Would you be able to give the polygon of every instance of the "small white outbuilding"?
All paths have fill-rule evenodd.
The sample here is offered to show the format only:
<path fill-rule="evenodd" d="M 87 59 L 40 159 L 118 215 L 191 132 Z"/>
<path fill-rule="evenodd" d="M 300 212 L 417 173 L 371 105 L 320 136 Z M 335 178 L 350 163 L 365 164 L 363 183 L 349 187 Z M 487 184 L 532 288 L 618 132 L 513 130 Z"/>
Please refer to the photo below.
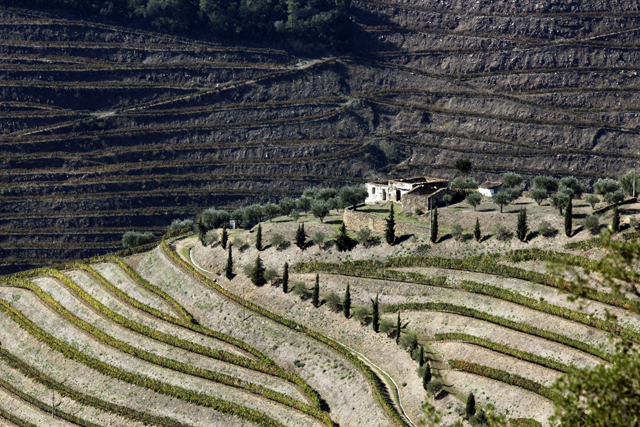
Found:
<path fill-rule="evenodd" d="M 478 189 L 479 193 L 483 196 L 489 197 L 493 197 L 494 194 L 498 192 L 503 191 L 503 186 L 502 182 L 493 182 L 487 181 L 480 185 Z"/>

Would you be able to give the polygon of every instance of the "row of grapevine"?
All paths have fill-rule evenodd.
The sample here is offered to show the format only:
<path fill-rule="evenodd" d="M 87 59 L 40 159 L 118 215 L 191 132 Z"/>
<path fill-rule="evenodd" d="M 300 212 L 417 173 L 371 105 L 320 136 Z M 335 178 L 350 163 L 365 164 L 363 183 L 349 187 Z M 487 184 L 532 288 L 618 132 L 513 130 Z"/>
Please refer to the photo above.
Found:
<path fill-rule="evenodd" d="M 168 384 L 140 374 L 134 374 L 95 359 L 88 356 L 49 334 L 27 318 L 4 300 L 0 300 L 0 310 L 7 314 L 13 320 L 34 337 L 52 349 L 61 353 L 66 357 L 81 363 L 100 373 L 131 384 L 149 389 L 157 393 L 173 397 L 194 404 L 211 408 L 222 413 L 233 415 L 256 423 L 265 427 L 284 427 L 284 425 L 258 411 L 244 407 L 235 403 L 216 398 L 207 394 Z"/>
<path fill-rule="evenodd" d="M 322 421 L 325 414 L 318 409 L 298 401 L 287 395 L 269 389 L 259 385 L 248 383 L 228 375 L 206 369 L 199 368 L 192 365 L 157 355 L 151 352 L 142 350 L 123 341 L 116 339 L 72 314 L 49 295 L 36 285 L 30 282 L 13 279 L 7 283 L 13 286 L 31 290 L 67 320 L 86 331 L 100 341 L 123 352 L 161 367 L 222 384 L 231 387 L 240 388 L 293 408 L 300 410 Z M 230 353 L 209 348 L 161 333 L 131 321 L 111 311 L 79 287 L 63 274 L 52 270 L 45 269 L 33 272 L 39 276 L 50 275 L 61 281 L 92 306 L 119 323 L 127 323 L 129 328 L 160 341 L 179 347 L 191 347 L 186 349 L 220 360 L 225 361 L 256 370 L 270 372 L 269 368 L 248 359 L 241 358 Z"/>
<path fill-rule="evenodd" d="M 348 360 L 358 368 L 365 376 L 371 385 L 378 400 L 386 412 L 398 427 L 406 427 L 406 423 L 396 410 L 392 402 L 390 402 L 386 393 L 380 386 L 378 377 L 374 374 L 372 370 L 357 357 L 340 344 L 305 326 L 277 314 L 273 313 L 261 306 L 249 301 L 244 301 L 245 304 L 248 309 L 253 311 L 291 329 L 302 333 L 316 340 L 325 344 Z M 164 253 L 180 267 L 198 280 L 202 281 L 221 294 L 238 304 L 242 304 L 242 297 L 236 295 L 222 287 L 219 284 L 203 275 L 193 266 L 180 258 L 178 254 L 169 247 L 166 239 L 162 240 L 161 247 Z"/>

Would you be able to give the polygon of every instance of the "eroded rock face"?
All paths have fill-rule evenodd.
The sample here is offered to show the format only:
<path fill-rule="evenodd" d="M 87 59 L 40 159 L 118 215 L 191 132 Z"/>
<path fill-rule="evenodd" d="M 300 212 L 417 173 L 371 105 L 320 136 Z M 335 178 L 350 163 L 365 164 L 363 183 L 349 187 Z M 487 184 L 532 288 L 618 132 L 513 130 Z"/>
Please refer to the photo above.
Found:
<path fill-rule="evenodd" d="M 287 51 L 264 44 L 249 48 L 180 38 L 77 21 L 0 11 L 0 69 L 1 186 L 0 229 L 8 235 L 0 243 L 7 270 L 112 250 L 120 245 L 118 235 L 130 228 L 160 232 L 174 218 L 192 217 L 204 207 L 232 208 L 297 195 L 307 186 L 339 186 L 375 178 L 429 175 L 451 178 L 456 173 L 452 165 L 460 156 L 471 159 L 476 180 L 497 180 L 505 171 L 516 171 L 530 177 L 539 173 L 578 176 L 588 185 L 600 177 L 620 175 L 635 165 L 640 147 L 638 89 L 640 4 L 636 1 L 445 1 L 441 0 L 377 1 L 356 0 L 351 10 L 356 33 L 351 56 L 300 58 Z"/>

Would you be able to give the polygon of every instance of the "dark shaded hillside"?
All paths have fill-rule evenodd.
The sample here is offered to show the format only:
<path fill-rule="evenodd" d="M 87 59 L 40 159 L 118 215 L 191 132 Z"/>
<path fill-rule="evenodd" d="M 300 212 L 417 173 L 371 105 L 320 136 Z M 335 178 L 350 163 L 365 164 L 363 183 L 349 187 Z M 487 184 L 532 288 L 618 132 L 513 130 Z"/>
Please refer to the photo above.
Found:
<path fill-rule="evenodd" d="M 431 175 L 452 178 L 456 158 L 471 158 L 476 179 L 492 179 L 507 171 L 579 176 L 587 181 L 625 172 L 636 164 L 640 142 L 639 122 L 640 12 L 634 2 L 475 2 L 468 8 L 467 2 L 390 2 L 356 0 L 349 11 L 359 30 L 350 55 L 311 59 L 268 48 L 236 47 L 83 21 L 71 21 L 37 13 L 5 9 L 0 12 L 0 154 L 2 158 L 0 208 L 2 272 L 55 261 L 104 253 L 119 248 L 121 232 L 133 229 L 161 232 L 172 219 L 190 217 L 205 207 L 229 208 L 298 194 L 306 187 L 316 185 L 338 186 L 385 176 Z"/>

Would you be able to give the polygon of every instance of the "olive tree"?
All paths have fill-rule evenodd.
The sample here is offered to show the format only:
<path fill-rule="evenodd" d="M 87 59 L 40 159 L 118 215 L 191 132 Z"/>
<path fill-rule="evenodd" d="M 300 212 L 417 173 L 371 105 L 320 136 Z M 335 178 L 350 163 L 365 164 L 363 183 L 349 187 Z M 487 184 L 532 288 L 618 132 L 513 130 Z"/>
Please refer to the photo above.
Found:
<path fill-rule="evenodd" d="M 480 193 L 474 192 L 470 192 L 465 199 L 466 202 L 476 210 L 476 207 L 480 204 L 482 197 Z"/>
<path fill-rule="evenodd" d="M 339 195 L 340 200 L 343 206 L 352 206 L 353 209 L 356 210 L 356 206 L 364 202 L 368 196 L 367 190 L 364 186 L 360 185 L 358 186 L 352 186 L 344 187 L 340 190 Z"/>
<path fill-rule="evenodd" d="M 540 175 L 535 177 L 533 183 L 534 181 L 534 188 L 544 190 L 548 193 L 547 194 L 555 192 L 558 190 L 559 184 L 558 180 L 556 178 L 549 176 Z"/>
<path fill-rule="evenodd" d="M 314 200 L 311 204 L 311 211 L 314 216 L 315 217 L 319 219 L 320 219 L 322 223 L 324 219 L 329 213 L 329 207 L 327 203 L 323 201 L 319 200 Z"/>
<path fill-rule="evenodd" d="M 458 177 L 451 181 L 450 185 L 450 189 L 454 190 L 463 195 L 465 195 L 471 190 L 478 188 L 479 184 L 474 178 L 467 177 L 465 178 Z"/>
<path fill-rule="evenodd" d="M 495 204 L 500 206 L 500 212 L 503 213 L 503 207 L 511 203 L 512 201 L 511 196 L 505 192 L 499 192 L 493 195 L 492 202 Z"/>
<path fill-rule="evenodd" d="M 271 221 L 281 213 L 280 207 L 278 205 L 271 203 L 267 203 L 269 204 L 264 205 L 263 210 L 265 216 Z"/>
<path fill-rule="evenodd" d="M 573 198 L 580 198 L 584 191 L 584 185 L 574 177 L 570 176 L 571 177 L 565 177 L 560 180 L 559 185 L 559 191 L 565 193 Z"/>
<path fill-rule="evenodd" d="M 503 186 L 506 188 L 510 188 L 519 187 L 521 184 L 523 179 L 521 175 L 517 173 L 513 172 L 508 172 L 503 175 Z"/>
<path fill-rule="evenodd" d="M 535 189 L 531 191 L 530 196 L 539 206 L 542 202 L 548 198 L 548 194 L 546 190 L 542 189 Z"/>

